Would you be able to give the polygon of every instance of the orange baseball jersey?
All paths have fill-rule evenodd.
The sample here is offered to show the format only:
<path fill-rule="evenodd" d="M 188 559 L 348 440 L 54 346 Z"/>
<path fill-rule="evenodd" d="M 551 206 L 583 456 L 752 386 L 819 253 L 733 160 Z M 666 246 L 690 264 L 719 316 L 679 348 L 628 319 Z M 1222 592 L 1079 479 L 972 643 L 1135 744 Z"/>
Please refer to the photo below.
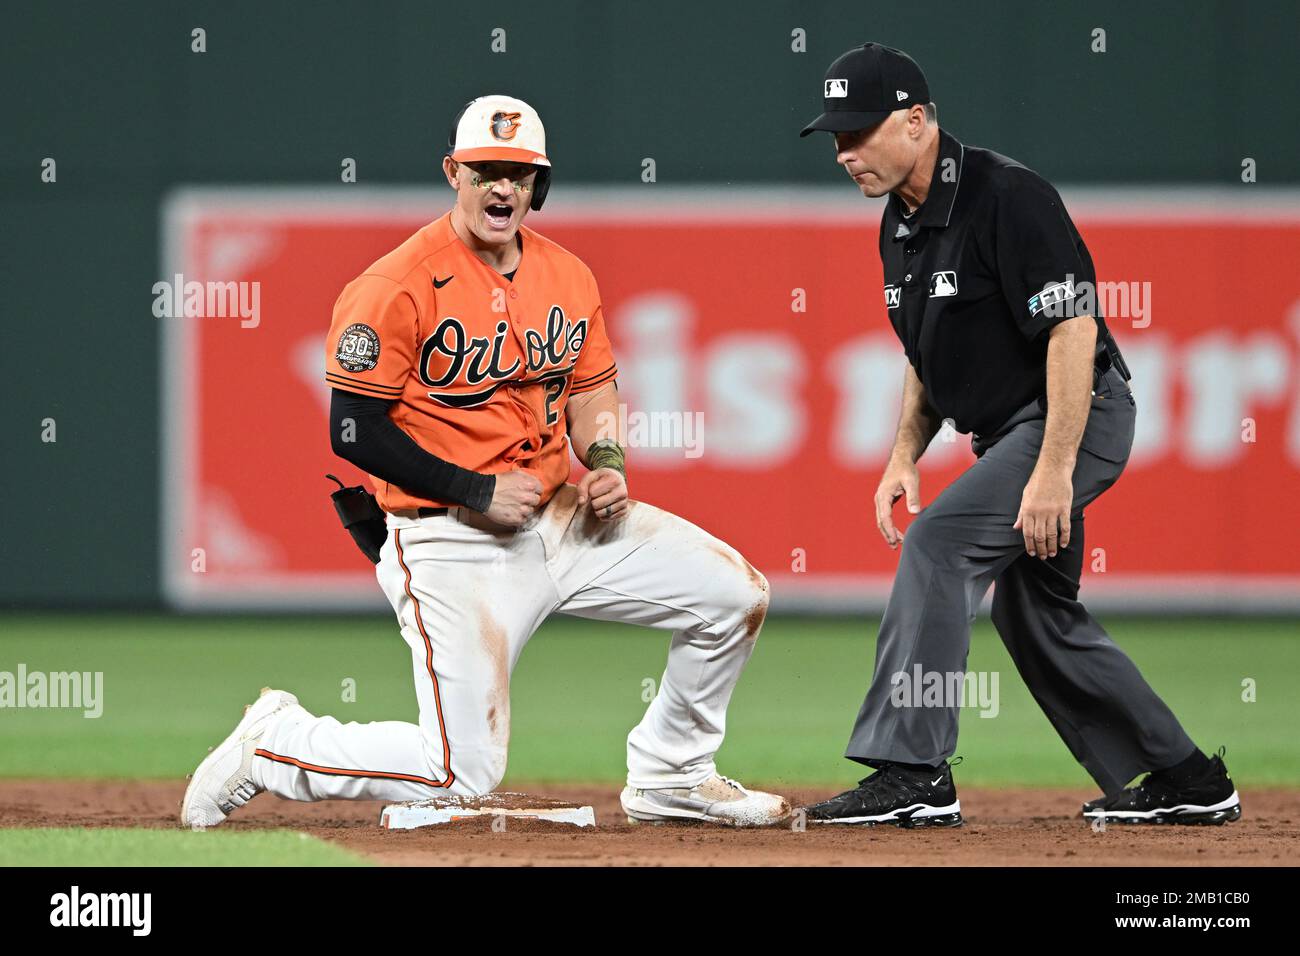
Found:
<path fill-rule="evenodd" d="M 542 481 L 544 504 L 570 474 L 565 420 L 568 395 L 591 390 L 615 379 L 617 370 L 605 329 L 597 283 L 587 266 L 573 254 L 526 227 L 520 227 L 522 255 L 512 282 L 484 263 L 455 235 L 448 214 L 424 227 L 346 286 L 336 302 L 327 342 L 326 379 L 330 387 L 393 400 L 389 417 L 424 450 L 461 467 L 485 474 L 524 469 Z M 380 506 L 390 512 L 458 504 L 421 498 L 371 475 Z"/>

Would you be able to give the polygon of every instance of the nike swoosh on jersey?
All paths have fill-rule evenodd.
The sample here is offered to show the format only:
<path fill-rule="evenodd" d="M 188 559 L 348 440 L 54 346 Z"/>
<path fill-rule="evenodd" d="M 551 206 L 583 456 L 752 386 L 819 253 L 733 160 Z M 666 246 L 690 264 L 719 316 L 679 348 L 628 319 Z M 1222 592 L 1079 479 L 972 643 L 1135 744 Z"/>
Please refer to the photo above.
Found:
<path fill-rule="evenodd" d="M 449 275 L 446 279 L 440 280 L 435 276 L 432 281 L 435 288 L 440 289 L 448 283 L 454 278 L 454 275 Z"/>

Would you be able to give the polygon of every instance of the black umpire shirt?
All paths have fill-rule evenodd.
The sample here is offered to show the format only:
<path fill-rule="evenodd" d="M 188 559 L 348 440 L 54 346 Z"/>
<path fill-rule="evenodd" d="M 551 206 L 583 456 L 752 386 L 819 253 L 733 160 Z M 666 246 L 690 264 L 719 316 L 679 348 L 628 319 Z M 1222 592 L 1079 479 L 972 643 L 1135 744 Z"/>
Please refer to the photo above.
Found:
<path fill-rule="evenodd" d="M 1077 313 L 1096 316 L 1100 343 L 1106 330 L 1096 302 L 1094 264 L 1056 189 L 1037 174 L 1000 153 L 963 145 L 941 128 L 938 156 L 927 199 L 909 218 L 900 197 L 890 194 L 882 219 L 880 241 L 888 316 L 933 408 L 943 417 L 952 419 L 957 430 L 986 437 L 1046 389 L 1046 355 L 1049 328 Z"/>

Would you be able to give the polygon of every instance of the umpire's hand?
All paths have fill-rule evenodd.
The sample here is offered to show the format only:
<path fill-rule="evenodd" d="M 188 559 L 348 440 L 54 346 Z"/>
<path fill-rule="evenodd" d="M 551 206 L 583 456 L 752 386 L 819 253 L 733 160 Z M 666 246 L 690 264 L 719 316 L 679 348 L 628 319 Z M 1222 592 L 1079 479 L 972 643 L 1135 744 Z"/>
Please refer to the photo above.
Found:
<path fill-rule="evenodd" d="M 875 495 L 875 505 L 877 526 L 885 541 L 891 549 L 896 549 L 903 539 L 903 533 L 895 527 L 892 517 L 894 502 L 905 496 L 908 512 L 914 515 L 920 513 L 919 474 L 914 462 L 891 457 Z"/>
<path fill-rule="evenodd" d="M 1046 560 L 1069 546 L 1071 529 L 1072 483 L 1071 471 L 1064 469 L 1036 467 L 1023 493 L 1020 510 L 1013 528 L 1022 531 L 1027 554 Z"/>

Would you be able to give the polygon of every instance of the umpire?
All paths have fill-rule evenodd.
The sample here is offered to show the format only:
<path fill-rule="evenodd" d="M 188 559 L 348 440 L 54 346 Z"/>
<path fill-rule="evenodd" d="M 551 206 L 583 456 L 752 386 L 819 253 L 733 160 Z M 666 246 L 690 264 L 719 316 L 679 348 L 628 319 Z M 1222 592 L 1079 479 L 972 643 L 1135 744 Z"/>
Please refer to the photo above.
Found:
<path fill-rule="evenodd" d="M 896 441 L 875 496 L 876 525 L 888 546 L 903 549 L 878 638 L 874 677 L 854 727 L 845 756 L 877 770 L 853 789 L 807 809 L 808 820 L 830 823 L 957 826 L 963 822 L 948 760 L 957 743 L 959 701 L 973 620 L 984 593 L 993 585 L 992 619 L 1023 679 L 1064 742 L 1105 794 L 1084 806 L 1085 818 L 1127 822 L 1220 823 L 1240 818 L 1239 798 L 1219 754 L 1210 759 L 1196 746 L 1133 664 L 1077 599 L 1084 549 L 1083 510 L 1118 479 L 1130 454 L 1136 413 L 1128 371 L 1098 309 L 1093 262 L 1057 191 L 1040 176 L 1006 156 L 963 144 L 939 126 L 924 74 L 905 53 L 869 42 L 838 57 L 823 79 L 823 112 L 800 133 L 833 133 L 837 161 L 866 197 L 887 197 L 879 235 L 886 312 L 908 358 Z M 946 418 L 971 438 L 977 461 L 923 509 L 916 463 Z M 894 526 L 893 506 L 902 497 L 913 519 L 904 534 Z M 1143 771 L 1149 773 L 1135 788 L 1124 787 Z"/>

